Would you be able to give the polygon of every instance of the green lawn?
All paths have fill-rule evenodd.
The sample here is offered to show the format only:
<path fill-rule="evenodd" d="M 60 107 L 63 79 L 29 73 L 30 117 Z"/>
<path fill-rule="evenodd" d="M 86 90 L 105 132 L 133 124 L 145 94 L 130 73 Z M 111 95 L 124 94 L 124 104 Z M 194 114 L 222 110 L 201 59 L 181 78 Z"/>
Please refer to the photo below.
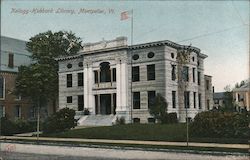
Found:
<path fill-rule="evenodd" d="M 45 135 L 44 136 L 52 137 L 75 138 L 101 139 L 105 139 L 126 140 L 142 140 L 165 141 L 174 141 L 178 142 L 182 141 L 186 141 L 186 124 L 131 124 L 125 125 L 119 125 L 103 127 L 96 127 L 90 128 L 76 129 L 60 133 Z M 228 143 L 248 143 L 247 139 L 220 138 L 206 138 L 190 137 L 190 141 L 195 142 L 207 142 Z"/>

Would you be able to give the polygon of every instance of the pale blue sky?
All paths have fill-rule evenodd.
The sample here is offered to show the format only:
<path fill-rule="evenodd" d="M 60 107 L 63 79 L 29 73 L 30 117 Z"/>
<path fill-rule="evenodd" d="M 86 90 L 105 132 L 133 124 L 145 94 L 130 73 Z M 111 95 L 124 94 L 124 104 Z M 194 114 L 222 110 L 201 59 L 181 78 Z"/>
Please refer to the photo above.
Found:
<path fill-rule="evenodd" d="M 27 1 L 9 0 L 2 0 L 1 9 L 1 35 L 7 36 L 19 39 L 27 40 L 31 37 L 39 33 L 49 30 L 56 31 L 63 30 L 75 32 L 77 36 L 81 37 L 84 43 L 100 41 L 103 37 L 108 40 L 113 39 L 119 36 L 127 36 L 130 40 L 130 20 L 124 21 L 120 21 L 120 12 L 133 9 L 134 13 L 134 44 L 163 40 L 169 40 L 183 44 L 192 45 L 201 49 L 201 52 L 209 56 L 205 61 L 205 74 L 213 76 L 213 84 L 215 87 L 215 91 L 222 91 L 227 84 L 234 86 L 235 83 L 248 78 L 249 54 L 249 1 L 167 1 L 65 1 L 45 1 L 31 0 Z M 30 13 L 26 14 L 16 13 L 12 13 L 12 9 L 32 10 L 36 8 L 53 9 L 53 13 Z M 101 14 L 77 13 L 81 9 L 104 10 L 107 14 L 99 13 Z M 75 10 L 75 14 L 63 13 L 55 13 L 58 8 Z M 109 9 L 113 10 L 113 13 L 108 13 Z"/>

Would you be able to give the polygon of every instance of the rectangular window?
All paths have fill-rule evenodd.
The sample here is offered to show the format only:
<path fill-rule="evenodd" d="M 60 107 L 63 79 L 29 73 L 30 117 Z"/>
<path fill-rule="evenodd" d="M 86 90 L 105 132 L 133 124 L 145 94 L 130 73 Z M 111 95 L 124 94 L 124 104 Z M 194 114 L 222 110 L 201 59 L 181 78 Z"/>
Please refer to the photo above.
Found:
<path fill-rule="evenodd" d="M 0 118 L 3 117 L 5 117 L 5 107 L 1 105 L 0 108 Z"/>
<path fill-rule="evenodd" d="M 190 94 L 189 93 L 191 92 L 185 91 L 184 94 L 184 104 L 185 108 L 190 108 Z"/>
<path fill-rule="evenodd" d="M 183 80 L 187 82 L 188 80 L 189 82 L 189 67 L 185 66 L 183 68 Z"/>
<path fill-rule="evenodd" d="M 196 72 L 194 67 L 192 72 L 193 76 L 193 82 L 195 82 L 195 72 Z"/>
<path fill-rule="evenodd" d="M 153 65 L 147 65 L 147 80 L 155 80 L 155 64 L 151 64 Z"/>
<path fill-rule="evenodd" d="M 78 86 L 83 86 L 84 82 L 84 76 L 83 72 L 79 73 L 78 74 Z"/>
<path fill-rule="evenodd" d="M 5 91 L 4 87 L 5 83 L 4 82 L 4 78 L 2 77 L 0 77 L 0 98 L 2 98 L 3 100 L 4 96 L 4 89 Z"/>
<path fill-rule="evenodd" d="M 149 108 L 153 106 L 156 94 L 156 92 L 154 91 L 148 91 L 148 108 Z"/>
<path fill-rule="evenodd" d="M 8 67 L 13 68 L 14 66 L 14 54 L 10 53 L 9 56 Z"/>
<path fill-rule="evenodd" d="M 99 110 L 99 104 L 98 95 L 94 95 L 95 99 L 95 111 L 96 115 L 100 113 Z"/>
<path fill-rule="evenodd" d="M 116 82 L 116 68 L 113 68 L 112 75 L 113 73 L 112 77 L 113 75 L 113 82 Z"/>
<path fill-rule="evenodd" d="M 30 108 L 29 117 L 30 118 L 35 118 L 36 116 L 36 108 L 37 107 L 33 106 Z"/>
<path fill-rule="evenodd" d="M 172 65 L 172 71 L 171 72 L 173 82 L 175 79 L 176 81 L 176 65 Z"/>
<path fill-rule="evenodd" d="M 67 103 L 72 103 L 72 96 L 68 96 L 67 99 Z"/>
<path fill-rule="evenodd" d="M 196 108 L 196 92 L 193 92 L 193 98 L 194 108 Z"/>
<path fill-rule="evenodd" d="M 134 66 L 136 67 L 132 67 L 132 80 L 133 82 L 140 81 L 140 77 L 139 66 Z"/>
<path fill-rule="evenodd" d="M 207 102 L 207 109 L 210 110 L 210 103 L 209 105 L 210 101 L 208 99 Z"/>
<path fill-rule="evenodd" d="M 133 92 L 133 109 L 140 109 L 140 92 Z"/>
<path fill-rule="evenodd" d="M 206 80 L 206 89 L 209 90 L 209 80 Z"/>
<path fill-rule="evenodd" d="M 83 111 L 84 107 L 84 95 L 78 95 L 78 111 Z"/>
<path fill-rule="evenodd" d="M 201 102 L 201 94 L 199 94 L 198 97 L 198 101 L 199 109 L 202 109 Z"/>
<path fill-rule="evenodd" d="M 15 117 L 20 118 L 21 118 L 21 106 L 20 105 L 16 105 L 15 108 Z"/>
<path fill-rule="evenodd" d="M 72 87 L 72 74 L 67 74 L 67 87 Z"/>
<path fill-rule="evenodd" d="M 95 70 L 94 73 L 94 78 L 96 85 L 98 82 L 98 71 Z"/>
<path fill-rule="evenodd" d="M 200 85 L 200 72 L 198 70 L 198 85 Z"/>
<path fill-rule="evenodd" d="M 176 108 L 176 91 L 172 91 L 172 108 Z"/>

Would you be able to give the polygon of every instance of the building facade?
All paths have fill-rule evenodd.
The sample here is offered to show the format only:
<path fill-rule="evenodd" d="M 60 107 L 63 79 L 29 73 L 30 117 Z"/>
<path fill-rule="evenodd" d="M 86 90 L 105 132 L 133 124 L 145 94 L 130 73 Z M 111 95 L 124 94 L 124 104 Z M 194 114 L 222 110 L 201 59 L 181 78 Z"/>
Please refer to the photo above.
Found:
<path fill-rule="evenodd" d="M 248 80 L 244 85 L 238 88 L 233 89 L 233 97 L 236 105 L 236 109 L 239 111 L 250 111 L 250 83 Z"/>
<path fill-rule="evenodd" d="M 181 45 L 168 41 L 161 41 L 135 45 L 127 46 L 127 38 L 123 37 L 119 37 L 113 40 L 85 44 L 83 48 L 77 55 L 65 57 L 61 57 L 57 59 L 59 64 L 59 108 L 69 107 L 74 109 L 79 113 L 83 112 L 83 109 L 88 109 L 91 115 L 114 115 L 117 117 L 124 117 L 127 122 L 136 122 L 147 123 L 152 117 L 149 113 L 149 108 L 152 104 L 156 95 L 161 94 L 166 100 L 168 104 L 167 112 L 176 112 L 180 122 L 186 121 L 186 110 L 187 112 L 187 117 L 191 119 L 199 112 L 207 110 L 213 105 L 212 92 L 212 77 L 204 75 L 204 60 L 207 56 L 201 53 L 199 48 Z M 180 91 L 177 73 L 178 71 L 178 64 L 176 60 L 178 49 L 188 51 L 189 55 L 188 63 L 183 66 L 184 76 L 186 85 L 185 90 Z"/>
<path fill-rule="evenodd" d="M 15 95 L 14 93 L 15 89 L 15 80 L 17 76 L 18 68 L 21 65 L 27 65 L 31 63 L 30 55 L 32 54 L 25 49 L 26 47 L 26 42 L 24 41 L 12 38 L 1 36 L 1 41 L 0 64 L 0 117 L 2 116 L 6 116 L 11 119 L 28 119 L 34 117 L 34 113 L 35 111 L 33 103 L 27 98 L 25 98 L 19 95 Z"/>

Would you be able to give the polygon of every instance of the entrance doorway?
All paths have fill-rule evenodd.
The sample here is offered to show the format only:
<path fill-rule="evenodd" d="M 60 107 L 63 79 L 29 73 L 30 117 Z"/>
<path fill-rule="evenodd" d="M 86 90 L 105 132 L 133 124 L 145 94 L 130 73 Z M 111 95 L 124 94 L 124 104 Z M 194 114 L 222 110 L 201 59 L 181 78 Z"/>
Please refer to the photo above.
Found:
<path fill-rule="evenodd" d="M 107 115 L 111 114 L 111 94 L 101 94 L 100 97 L 100 114 Z"/>
<path fill-rule="evenodd" d="M 105 94 L 95 95 L 95 106 L 96 114 L 106 115 L 115 114 L 116 106 L 116 95 L 115 93 L 113 94 Z"/>

